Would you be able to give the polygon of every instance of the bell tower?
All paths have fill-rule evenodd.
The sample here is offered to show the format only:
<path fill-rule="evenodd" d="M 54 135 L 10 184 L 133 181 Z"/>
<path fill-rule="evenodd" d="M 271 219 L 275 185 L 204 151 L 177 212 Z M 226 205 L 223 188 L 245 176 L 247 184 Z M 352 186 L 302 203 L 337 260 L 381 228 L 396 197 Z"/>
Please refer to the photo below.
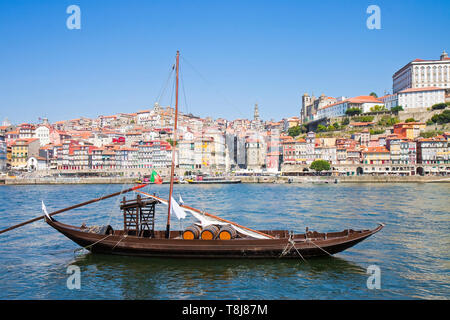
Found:
<path fill-rule="evenodd" d="M 259 122 L 260 120 L 258 106 L 258 105 L 256 102 L 254 109 L 254 121 Z"/>

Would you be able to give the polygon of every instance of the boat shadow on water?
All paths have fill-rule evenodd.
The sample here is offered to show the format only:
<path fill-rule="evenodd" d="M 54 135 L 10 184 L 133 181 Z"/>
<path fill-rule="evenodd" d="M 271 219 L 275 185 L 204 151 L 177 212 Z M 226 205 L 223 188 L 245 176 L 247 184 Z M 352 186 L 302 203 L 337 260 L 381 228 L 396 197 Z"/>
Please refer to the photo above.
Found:
<path fill-rule="evenodd" d="M 72 264 L 79 266 L 82 271 L 95 270 L 96 276 L 113 272 L 115 277 L 134 278 L 134 281 L 138 281 L 142 278 L 153 278 L 157 275 L 164 277 L 186 279 L 196 279 L 204 281 L 227 280 L 242 277 L 269 277 L 274 278 L 296 276 L 302 275 L 308 278 L 331 278 L 348 277 L 366 274 L 366 270 L 360 266 L 352 262 L 336 256 L 326 257 L 317 257 L 304 261 L 300 258 L 287 260 L 279 259 L 206 259 L 202 258 L 190 259 L 166 258 L 149 258 L 129 256 L 117 256 L 105 254 L 98 254 L 86 253 L 76 257 Z"/>

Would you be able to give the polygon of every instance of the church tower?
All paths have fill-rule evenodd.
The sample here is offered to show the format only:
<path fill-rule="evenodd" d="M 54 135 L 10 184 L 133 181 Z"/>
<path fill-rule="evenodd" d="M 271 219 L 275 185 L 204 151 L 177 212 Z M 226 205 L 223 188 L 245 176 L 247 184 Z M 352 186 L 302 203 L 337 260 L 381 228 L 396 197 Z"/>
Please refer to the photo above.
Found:
<path fill-rule="evenodd" d="M 260 120 L 258 106 L 258 105 L 256 102 L 254 109 L 254 121 L 259 122 Z"/>

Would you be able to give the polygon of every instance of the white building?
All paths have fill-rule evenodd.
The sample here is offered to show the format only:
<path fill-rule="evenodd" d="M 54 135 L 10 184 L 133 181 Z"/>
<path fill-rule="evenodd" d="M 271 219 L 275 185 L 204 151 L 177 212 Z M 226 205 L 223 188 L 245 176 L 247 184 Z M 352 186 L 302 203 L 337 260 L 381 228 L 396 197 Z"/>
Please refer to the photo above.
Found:
<path fill-rule="evenodd" d="M 435 104 L 445 102 L 445 89 L 441 88 L 433 87 L 428 87 L 426 88 L 411 88 L 403 90 L 398 93 L 398 105 L 402 106 L 404 110 L 408 109 L 419 108 L 428 108 Z"/>
<path fill-rule="evenodd" d="M 399 70 L 393 75 L 393 92 L 394 94 L 403 90 L 411 88 L 439 87 L 442 88 L 450 88 L 450 59 L 445 51 L 441 55 L 439 60 L 428 60 L 416 59 L 410 62 Z"/>
<path fill-rule="evenodd" d="M 305 137 L 306 143 L 306 164 L 311 164 L 315 159 L 315 141 L 316 143 L 315 133 L 311 131 L 309 133 L 308 131 L 306 138 Z"/>
<path fill-rule="evenodd" d="M 27 169 L 31 171 L 43 171 L 48 169 L 46 159 L 38 156 L 36 157 L 30 157 L 27 161 Z"/>
<path fill-rule="evenodd" d="M 319 146 L 315 148 L 315 159 L 319 159 L 327 161 L 331 164 L 336 164 L 337 162 L 337 154 L 336 147 L 334 146 Z"/>
<path fill-rule="evenodd" d="M 194 169 L 195 165 L 195 141 L 193 140 L 180 140 L 177 145 L 177 149 L 179 156 L 178 155 L 179 162 L 179 166 L 180 168 L 189 169 Z"/>
<path fill-rule="evenodd" d="M 225 135 L 221 132 L 217 130 L 210 130 L 206 132 L 206 135 L 213 138 L 212 145 L 213 154 L 211 156 L 211 164 L 214 169 L 219 170 L 225 170 L 226 164 Z"/>
<path fill-rule="evenodd" d="M 390 110 L 395 107 L 398 106 L 398 98 L 397 94 L 389 94 L 378 98 L 378 99 L 382 101 L 386 109 Z"/>
<path fill-rule="evenodd" d="M 44 146 L 50 143 L 50 138 L 51 128 L 47 125 L 41 125 L 35 130 L 34 134 L 34 138 L 38 138 L 41 146 Z"/>
<path fill-rule="evenodd" d="M 150 110 L 143 110 L 145 111 L 141 111 L 137 112 L 137 124 L 139 125 L 143 125 L 147 123 L 149 121 L 151 121 L 151 114 Z"/>
<path fill-rule="evenodd" d="M 342 101 L 327 105 L 317 110 L 317 114 L 315 115 L 314 120 L 317 120 L 325 118 L 330 118 L 335 117 L 344 116 L 347 109 L 352 108 L 356 108 L 360 109 L 362 113 L 370 112 L 373 107 L 377 105 L 384 106 L 384 102 L 372 96 L 357 96 L 357 97 L 346 99 Z"/>

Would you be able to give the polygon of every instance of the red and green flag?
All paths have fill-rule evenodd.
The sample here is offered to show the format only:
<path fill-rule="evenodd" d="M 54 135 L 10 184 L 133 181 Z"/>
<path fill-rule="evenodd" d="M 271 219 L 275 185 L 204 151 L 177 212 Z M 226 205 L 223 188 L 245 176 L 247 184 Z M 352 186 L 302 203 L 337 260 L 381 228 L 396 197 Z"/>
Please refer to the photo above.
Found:
<path fill-rule="evenodd" d="M 158 173 L 154 170 L 153 169 L 151 174 L 150 181 L 151 182 L 152 182 L 156 184 L 162 184 L 162 179 Z"/>

